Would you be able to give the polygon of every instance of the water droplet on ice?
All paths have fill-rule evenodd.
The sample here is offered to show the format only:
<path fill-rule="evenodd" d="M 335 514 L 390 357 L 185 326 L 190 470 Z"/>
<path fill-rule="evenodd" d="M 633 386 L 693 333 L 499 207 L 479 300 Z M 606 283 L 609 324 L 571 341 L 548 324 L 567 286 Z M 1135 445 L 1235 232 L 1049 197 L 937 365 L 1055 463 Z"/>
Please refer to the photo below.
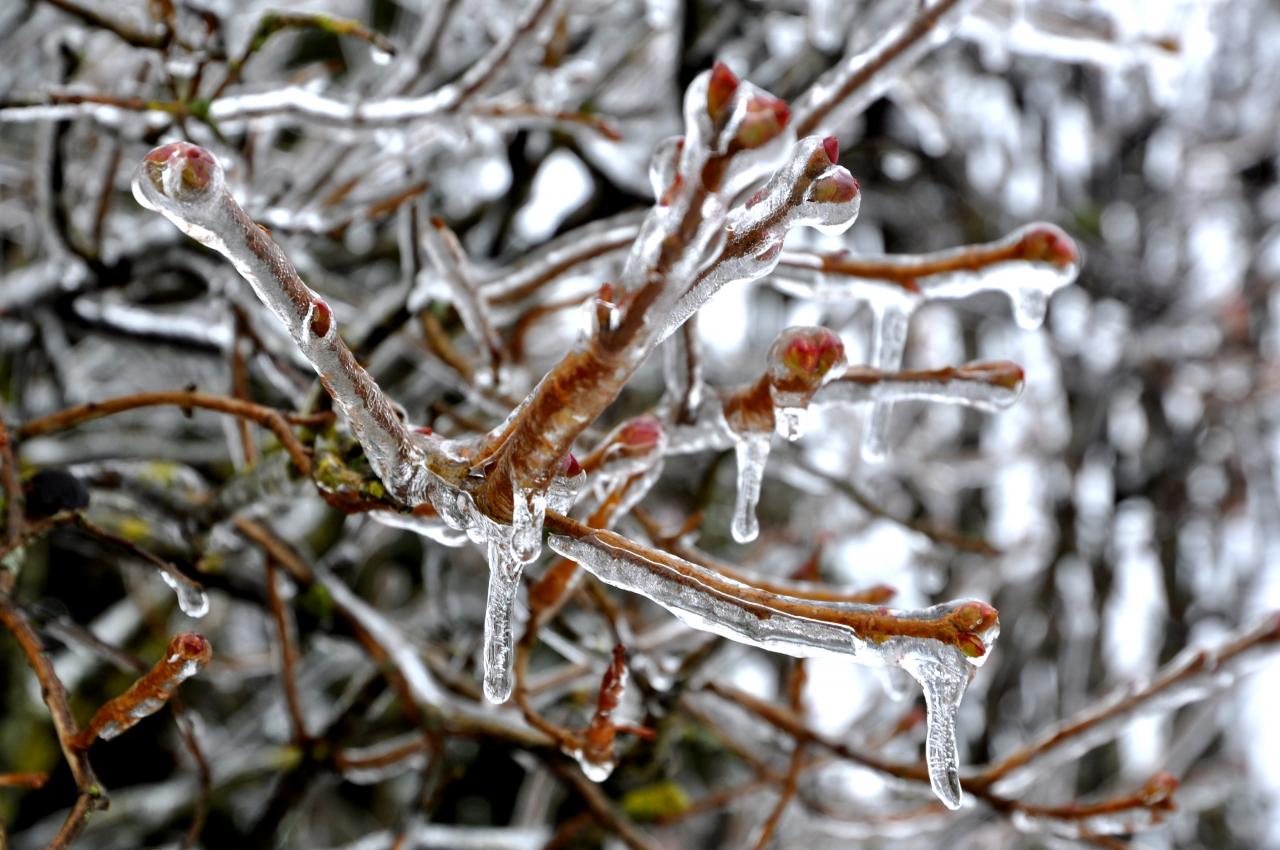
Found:
<path fill-rule="evenodd" d="M 168 572 L 161 572 L 160 575 L 166 584 L 175 591 L 179 606 L 185 615 L 194 618 L 202 618 L 207 614 L 209 607 L 208 597 L 202 588 L 192 580 L 174 575 Z"/>

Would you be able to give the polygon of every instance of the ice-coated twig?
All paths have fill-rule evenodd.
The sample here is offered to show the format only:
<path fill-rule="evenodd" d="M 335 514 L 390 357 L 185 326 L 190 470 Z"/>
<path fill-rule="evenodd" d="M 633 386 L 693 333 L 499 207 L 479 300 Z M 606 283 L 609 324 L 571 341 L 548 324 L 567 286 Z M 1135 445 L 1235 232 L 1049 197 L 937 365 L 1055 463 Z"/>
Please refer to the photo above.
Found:
<path fill-rule="evenodd" d="M 1019 830 L 1030 833 L 1045 833 L 1075 839 L 1112 835 L 1130 835 L 1152 828 L 1164 821 L 1165 817 L 1177 808 L 1173 797 L 1179 786 L 1178 779 L 1165 772 L 1160 772 L 1151 777 L 1139 790 L 1096 802 L 1049 806 L 1016 801 L 1010 820 Z"/>
<path fill-rule="evenodd" d="M 654 735 L 650 730 L 614 722 L 613 715 L 621 703 L 628 679 L 625 648 L 621 645 L 616 645 L 613 650 L 611 660 L 602 677 L 597 700 L 597 707 L 588 726 L 573 736 L 573 741 L 568 745 L 569 754 L 577 760 L 585 775 L 594 782 L 603 782 L 610 776 L 615 765 L 614 747 L 617 734 L 621 731 L 651 739 Z"/>
<path fill-rule="evenodd" d="M 1255 627 L 1236 636 L 1215 649 L 1189 647 L 1154 674 L 1149 680 L 1124 686 L 1098 700 L 1083 711 L 1042 734 L 1034 741 L 1014 751 L 965 781 L 1001 793 L 1012 793 L 1024 787 L 1045 770 L 1076 757 L 1119 734 L 1134 717 L 1157 711 L 1170 711 L 1182 705 L 1202 699 L 1228 686 L 1251 668 L 1251 662 L 1264 652 L 1274 652 L 1280 640 L 1280 614 L 1272 613 Z"/>
<path fill-rule="evenodd" d="M 958 247 L 927 254 L 878 256 L 784 251 L 771 282 L 782 292 L 822 302 L 867 302 L 875 306 L 894 306 L 912 313 L 924 301 L 961 299 L 986 291 L 1000 292 L 1009 297 L 1020 325 L 1029 327 L 1044 315 L 1029 309 L 1019 315 L 1029 301 L 1037 300 L 1036 292 L 1046 300 L 1055 292 L 1075 280 L 1080 259 L 1075 244 L 1060 228 L 1040 221 L 1025 226 L 994 242 Z"/>
<path fill-rule="evenodd" d="M 164 583 L 174 591 L 181 610 L 187 617 L 202 618 L 207 614 L 209 606 L 208 597 L 201 585 L 181 572 L 176 566 L 141 547 L 131 541 L 97 525 L 86 519 L 81 515 L 77 515 L 75 521 L 77 526 L 90 535 L 127 551 L 155 567 Z"/>
<path fill-rule="evenodd" d="M 84 750 L 75 744 L 80 733 L 70 707 L 67 693 L 27 616 L 12 601 L 6 588 L 0 581 L 0 622 L 14 637 L 41 686 L 41 695 L 48 709 L 63 754 L 75 783 L 78 796 L 61 829 L 50 847 L 63 848 L 70 844 L 84 827 L 91 812 L 109 807 L 109 797 L 97 778 Z M 6 571 L 0 575 L 12 575 Z"/>
<path fill-rule="evenodd" d="M 239 57 L 228 62 L 226 75 L 214 94 L 215 98 L 231 84 L 239 80 L 243 66 L 255 54 L 277 33 L 290 29 L 314 29 L 337 36 L 348 36 L 365 42 L 370 45 L 376 63 L 383 64 L 395 56 L 397 48 L 389 39 L 354 20 L 323 13 L 272 10 L 262 14 L 247 43 L 244 53 Z"/>
<path fill-rule="evenodd" d="M 1017 323 L 1024 329 L 1034 329 L 1043 322 L 1051 294 L 1074 281 L 1078 271 L 1078 253 L 1071 239 L 1053 224 L 1030 224 L 995 242 L 914 256 L 852 257 L 841 254 L 784 253 L 772 282 L 776 288 L 796 296 L 830 302 L 865 301 L 874 313 L 871 367 L 883 371 L 897 370 L 901 366 L 910 319 L 918 307 L 927 301 L 962 299 L 985 291 L 998 291 L 1009 297 Z M 863 457 L 872 463 L 885 457 L 892 399 L 874 399 L 862 445 Z"/>
<path fill-rule="evenodd" d="M 195 633 L 182 633 L 171 639 L 163 657 L 124 693 L 104 704 L 94 715 L 90 722 L 75 738 L 72 744 L 78 749 L 87 751 L 98 738 L 108 740 L 126 731 L 144 718 L 160 710 L 170 699 L 180 684 L 195 675 L 206 666 L 212 655 L 211 644 L 202 636 Z"/>
<path fill-rule="evenodd" d="M 802 135 L 825 131 L 837 131 L 844 120 L 858 114 L 869 104 L 881 95 L 913 65 L 934 48 L 947 40 L 960 19 L 975 5 L 975 0 L 937 0 L 927 5 L 922 3 L 915 17 L 888 31 L 868 48 L 847 58 L 819 78 L 795 105 L 797 132 Z"/>
<path fill-rule="evenodd" d="M 811 404 L 818 406 L 872 402 L 919 400 L 963 405 L 986 411 L 994 411 L 1008 407 L 1017 400 L 1023 385 L 1023 369 L 1010 361 L 995 361 L 970 364 L 933 370 L 907 370 L 895 372 L 884 372 L 868 367 L 850 367 L 839 377 L 825 384 L 815 395 Z"/>
<path fill-rule="evenodd" d="M 181 141 L 153 149 L 144 160 L 133 181 L 134 195 L 141 205 L 161 213 L 192 238 L 224 255 L 289 331 L 296 344 L 312 364 L 325 387 L 349 421 L 375 472 L 396 498 L 410 505 L 425 501 L 435 473 L 460 474 L 460 469 L 427 439 L 415 433 L 400 420 L 388 399 L 342 341 L 330 307 L 313 291 L 304 284 L 279 246 L 243 212 L 225 188 L 222 167 L 207 150 Z"/>
<path fill-rule="evenodd" d="M 635 240 L 644 217 L 644 213 L 628 212 L 588 223 L 565 233 L 508 265 L 487 274 L 481 287 L 490 303 L 507 303 L 525 298 L 570 271 L 589 264 L 623 256 Z"/>
<path fill-rule="evenodd" d="M 451 301 L 468 331 L 480 344 L 497 385 L 497 373 L 503 361 L 503 343 L 494 325 L 485 296 L 476 286 L 469 262 L 457 237 L 440 217 L 432 217 L 422 234 L 422 244 L 435 269 L 436 274 L 444 280 L 452 296 Z"/>
<path fill-rule="evenodd" d="M 973 668 L 982 664 L 999 632 L 998 614 L 989 605 L 972 599 L 946 603 L 921 611 L 901 611 L 853 603 L 806 600 L 761 590 L 664 552 L 648 549 L 612 532 L 594 529 L 553 513 L 548 518 L 550 548 L 572 560 L 604 582 L 648 597 L 694 628 L 776 652 L 801 657 L 828 655 L 847 657 L 870 666 L 899 667 L 914 677 L 924 690 L 929 711 L 927 759 L 930 781 L 937 796 L 950 808 L 960 807 L 959 769 L 954 734 L 955 714 Z"/>

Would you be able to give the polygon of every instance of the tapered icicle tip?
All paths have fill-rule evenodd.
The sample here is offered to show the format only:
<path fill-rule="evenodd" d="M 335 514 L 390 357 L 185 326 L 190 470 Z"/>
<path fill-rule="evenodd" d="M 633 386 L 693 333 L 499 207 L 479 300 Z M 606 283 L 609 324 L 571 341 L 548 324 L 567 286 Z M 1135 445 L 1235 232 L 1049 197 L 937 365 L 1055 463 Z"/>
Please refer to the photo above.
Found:
<path fill-rule="evenodd" d="M 144 157 L 135 182 L 135 195 L 144 206 L 154 207 L 156 200 L 161 198 L 184 205 L 197 204 L 217 195 L 221 190 L 223 183 L 223 170 L 217 159 L 205 148 L 186 142 L 175 142 L 154 148 Z"/>
<path fill-rule="evenodd" d="M 1034 261 L 1048 262 L 1060 268 L 1066 268 L 1079 263 L 1079 255 L 1075 243 L 1066 233 L 1054 225 L 1040 224 L 1029 229 L 1022 238 L 1020 245 L 1023 259 Z"/>

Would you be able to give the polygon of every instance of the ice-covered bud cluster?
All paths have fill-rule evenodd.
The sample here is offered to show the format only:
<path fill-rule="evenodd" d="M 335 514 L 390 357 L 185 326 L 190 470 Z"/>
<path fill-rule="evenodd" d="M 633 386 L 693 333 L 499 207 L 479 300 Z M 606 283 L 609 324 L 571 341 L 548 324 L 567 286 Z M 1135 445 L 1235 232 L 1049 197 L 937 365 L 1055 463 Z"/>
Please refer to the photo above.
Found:
<path fill-rule="evenodd" d="M 776 412 L 778 430 L 786 438 L 793 441 L 801 437 L 803 411 L 807 408 L 815 393 L 829 380 L 845 369 L 847 363 L 843 342 L 834 332 L 822 327 L 794 327 L 783 330 L 775 339 L 769 351 L 767 376 L 771 386 L 771 399 Z"/>

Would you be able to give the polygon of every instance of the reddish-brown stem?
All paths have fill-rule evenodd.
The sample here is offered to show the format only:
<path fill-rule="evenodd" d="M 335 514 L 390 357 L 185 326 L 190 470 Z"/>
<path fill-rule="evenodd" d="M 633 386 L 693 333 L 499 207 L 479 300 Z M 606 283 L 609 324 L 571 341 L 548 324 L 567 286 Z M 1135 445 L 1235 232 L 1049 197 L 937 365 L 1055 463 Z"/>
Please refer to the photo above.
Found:
<path fill-rule="evenodd" d="M 20 474 L 7 425 L 0 416 L 0 483 L 3 487 L 6 501 L 5 549 L 13 548 L 22 537 L 24 524 L 23 499 Z M 6 570 L 0 572 L 0 592 L 9 592 L 13 578 L 12 574 Z"/>
<path fill-rule="evenodd" d="M 665 552 L 646 547 L 610 531 L 593 529 L 567 517 L 548 511 L 545 526 L 553 533 L 606 546 L 613 554 L 624 553 L 636 568 L 651 571 L 663 580 L 684 584 L 702 593 L 712 593 L 742 609 L 764 618 L 780 613 L 835 625 L 847 629 L 861 640 L 877 643 L 896 637 L 911 637 L 935 640 L 970 653 L 975 637 L 967 622 L 981 610 L 983 622 L 995 612 L 981 603 L 972 603 L 973 609 L 963 606 L 936 619 L 906 616 L 875 608 L 840 608 L 815 604 L 803 599 L 776 594 L 702 571 L 694 572 L 690 564 Z"/>
<path fill-rule="evenodd" d="M 817 132 L 823 125 L 829 114 L 858 90 L 870 83 L 895 60 L 932 31 L 940 21 L 960 0 L 941 0 L 919 15 L 892 41 L 885 45 L 881 51 L 867 60 L 856 72 L 843 80 L 841 85 L 822 100 L 796 115 L 795 129 L 798 137 L 803 137 Z"/>
<path fill-rule="evenodd" d="M 90 402 L 29 421 L 19 429 L 18 434 L 24 439 L 40 436 L 69 428 L 82 423 L 134 409 L 153 406 L 173 406 L 188 410 L 194 408 L 206 409 L 243 417 L 271 430 L 285 449 L 296 468 L 305 475 L 310 475 L 311 463 L 307 451 L 291 430 L 290 423 L 308 425 L 331 421 L 332 413 L 303 416 L 283 413 L 268 407 L 237 399 L 194 391 L 184 390 L 141 393 L 98 402 Z"/>
<path fill-rule="evenodd" d="M 297 691 L 296 670 L 298 652 L 293 638 L 294 628 L 291 615 L 282 598 L 278 587 L 279 571 L 275 561 L 269 554 L 264 558 L 267 602 L 277 634 L 280 647 L 281 679 L 295 744 L 304 745 L 309 739 L 301 699 Z"/>
<path fill-rule="evenodd" d="M 1120 699 L 1104 700 L 1051 730 L 1034 742 L 1017 750 L 965 781 L 967 787 L 988 788 L 1004 777 L 1067 742 L 1085 736 L 1092 730 L 1111 721 L 1136 712 L 1145 703 L 1197 676 L 1214 674 L 1255 648 L 1280 642 L 1280 615 L 1272 615 L 1260 627 L 1240 636 L 1217 650 L 1201 650 L 1188 660 L 1176 659 L 1160 671 L 1145 685 L 1126 694 Z"/>
<path fill-rule="evenodd" d="M 85 753 L 74 745 L 79 730 L 70 709 L 65 689 L 43 649 L 38 637 L 25 616 L 13 603 L 7 593 L 0 593 L 0 621 L 14 636 L 41 686 L 42 696 L 48 709 L 64 756 L 69 766 L 78 791 L 78 798 L 58 834 L 48 846 L 49 850 L 61 850 L 71 843 L 84 827 L 92 811 L 108 808 L 109 799 L 97 779 Z"/>
<path fill-rule="evenodd" d="M 123 694 L 105 703 L 94 715 L 88 725 L 72 739 L 71 744 L 77 750 L 88 750 L 99 737 L 110 738 L 126 731 L 143 718 L 159 710 L 173 695 L 178 686 L 205 666 L 212 655 L 211 645 L 203 636 L 193 633 L 182 633 L 171 639 L 161 659 Z"/>

